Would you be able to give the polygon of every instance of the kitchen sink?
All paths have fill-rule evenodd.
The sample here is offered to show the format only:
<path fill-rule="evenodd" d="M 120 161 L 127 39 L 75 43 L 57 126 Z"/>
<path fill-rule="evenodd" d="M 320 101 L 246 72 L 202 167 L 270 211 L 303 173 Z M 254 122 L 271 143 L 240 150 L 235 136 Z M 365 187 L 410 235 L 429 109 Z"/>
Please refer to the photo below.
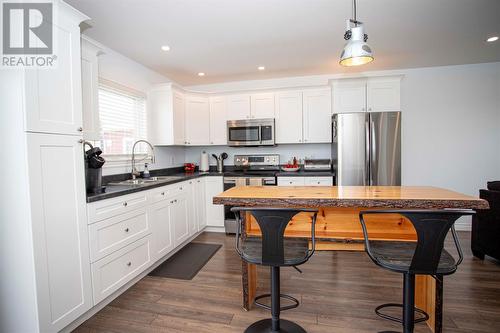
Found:
<path fill-rule="evenodd" d="M 179 176 L 159 176 L 157 177 L 143 178 L 131 179 L 118 182 L 111 182 L 106 185 L 110 185 L 121 186 L 127 185 L 130 186 L 137 186 L 150 184 L 164 182 L 168 182 L 182 179 L 185 177 Z"/>

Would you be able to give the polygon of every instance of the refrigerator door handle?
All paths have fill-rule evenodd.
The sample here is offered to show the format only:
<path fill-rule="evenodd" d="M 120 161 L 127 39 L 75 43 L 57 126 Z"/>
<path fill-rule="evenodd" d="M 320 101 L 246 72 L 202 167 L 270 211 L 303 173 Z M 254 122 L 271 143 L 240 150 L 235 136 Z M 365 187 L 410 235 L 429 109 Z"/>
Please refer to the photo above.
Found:
<path fill-rule="evenodd" d="M 371 185 L 370 181 L 371 177 L 370 162 L 370 126 L 368 118 L 365 122 L 365 184 L 363 185 Z"/>
<path fill-rule="evenodd" d="M 375 122 L 371 120 L 370 132 L 371 136 L 370 138 L 371 150 L 370 171 L 370 185 L 373 185 L 375 180 L 374 179 L 374 171 L 378 172 L 378 164 L 379 162 L 377 156 L 376 131 L 375 133 Z"/>

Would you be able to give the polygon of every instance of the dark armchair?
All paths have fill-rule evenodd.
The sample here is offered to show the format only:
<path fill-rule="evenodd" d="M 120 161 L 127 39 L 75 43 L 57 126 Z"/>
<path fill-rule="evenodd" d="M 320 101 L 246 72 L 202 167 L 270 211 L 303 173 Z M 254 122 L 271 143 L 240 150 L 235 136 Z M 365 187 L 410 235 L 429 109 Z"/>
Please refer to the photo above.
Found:
<path fill-rule="evenodd" d="M 487 210 L 478 210 L 476 215 L 474 217 L 473 215 L 471 248 L 474 256 L 481 259 L 486 255 L 493 257 L 498 260 L 500 260 L 500 181 L 493 182 L 488 182 L 487 190 L 480 190 L 480 198 L 487 200 L 491 208 Z"/>

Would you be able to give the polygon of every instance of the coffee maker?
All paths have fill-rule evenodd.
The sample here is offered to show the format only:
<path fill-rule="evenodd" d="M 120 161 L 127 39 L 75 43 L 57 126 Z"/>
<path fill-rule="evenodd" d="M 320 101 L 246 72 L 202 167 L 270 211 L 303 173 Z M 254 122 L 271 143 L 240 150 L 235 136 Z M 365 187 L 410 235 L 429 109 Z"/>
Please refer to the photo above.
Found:
<path fill-rule="evenodd" d="M 100 155 L 102 154 L 102 150 L 98 147 L 93 147 L 90 143 L 86 142 L 84 143 L 91 148 L 85 152 L 85 164 L 86 186 L 86 190 L 88 194 L 95 194 L 101 193 L 105 190 L 102 185 L 102 167 L 105 162 L 104 158 Z"/>

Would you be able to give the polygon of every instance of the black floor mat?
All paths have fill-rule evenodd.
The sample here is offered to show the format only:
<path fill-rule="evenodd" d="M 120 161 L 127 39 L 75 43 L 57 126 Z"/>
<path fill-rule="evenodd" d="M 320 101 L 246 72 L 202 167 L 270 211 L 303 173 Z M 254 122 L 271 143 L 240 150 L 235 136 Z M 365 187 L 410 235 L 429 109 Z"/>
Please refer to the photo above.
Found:
<path fill-rule="evenodd" d="M 191 280 L 205 265 L 211 258 L 223 246 L 219 244 L 214 244 L 191 242 L 171 257 L 164 262 L 148 275 L 185 280 Z"/>

